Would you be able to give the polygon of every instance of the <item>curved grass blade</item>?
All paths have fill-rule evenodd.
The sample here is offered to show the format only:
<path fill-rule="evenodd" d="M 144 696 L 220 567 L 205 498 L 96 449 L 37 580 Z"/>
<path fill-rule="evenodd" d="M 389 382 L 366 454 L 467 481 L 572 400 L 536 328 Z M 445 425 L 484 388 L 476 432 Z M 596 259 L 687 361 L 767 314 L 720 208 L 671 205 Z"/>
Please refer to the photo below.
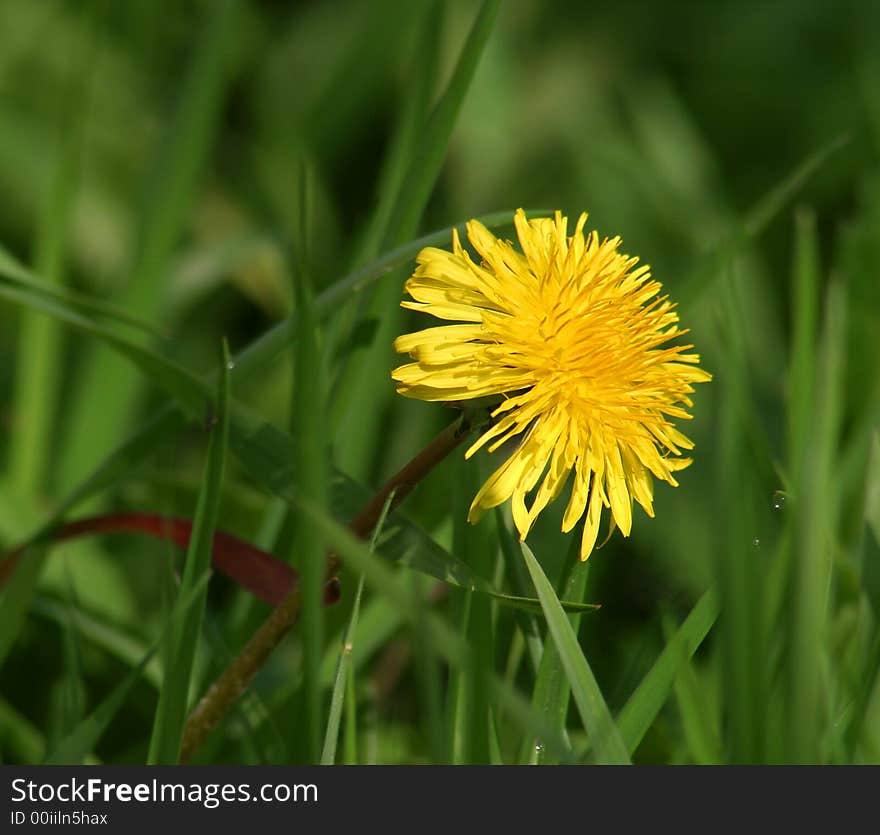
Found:
<path fill-rule="evenodd" d="M 612 764 L 630 764 L 630 759 L 628 751 L 579 644 L 575 633 L 561 606 L 553 588 L 528 546 L 522 543 L 522 551 L 544 611 L 550 636 L 556 646 L 571 687 L 572 694 L 579 711 L 583 725 L 591 741 L 592 757 L 597 763 Z"/>
<path fill-rule="evenodd" d="M 15 259 L 4 247 L 0 244 L 0 279 L 14 287 L 39 294 L 54 302 L 68 307 L 73 311 L 87 315 L 93 315 L 121 325 L 128 326 L 157 338 L 161 338 L 161 332 L 148 322 L 119 306 L 102 300 L 90 295 L 71 290 L 61 285 L 53 284 L 42 275 L 30 270 Z"/>
<path fill-rule="evenodd" d="M 561 733 L 565 732 L 571 689 L 555 642 L 545 640 L 533 692 L 533 705 L 557 727 Z M 571 542 L 563 569 L 560 592 L 576 599 L 584 596 L 589 569 L 589 561 L 580 561 L 579 556 L 579 542 L 575 536 Z M 547 764 L 553 762 L 544 748 L 539 745 L 539 740 L 527 740 L 520 754 L 520 762 L 528 763 L 533 761 L 539 764 Z M 581 620 L 579 614 L 570 614 L 569 619 L 573 631 L 576 636 Z"/>

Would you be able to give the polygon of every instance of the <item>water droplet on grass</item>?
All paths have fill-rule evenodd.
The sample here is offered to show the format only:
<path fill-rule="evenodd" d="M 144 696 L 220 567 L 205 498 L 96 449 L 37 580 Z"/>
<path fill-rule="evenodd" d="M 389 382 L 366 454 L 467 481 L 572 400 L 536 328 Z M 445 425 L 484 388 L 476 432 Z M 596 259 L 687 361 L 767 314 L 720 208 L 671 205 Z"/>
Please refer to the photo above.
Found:
<path fill-rule="evenodd" d="M 772 506 L 774 510 L 784 510 L 787 498 L 785 492 L 778 490 L 773 493 L 772 500 Z"/>

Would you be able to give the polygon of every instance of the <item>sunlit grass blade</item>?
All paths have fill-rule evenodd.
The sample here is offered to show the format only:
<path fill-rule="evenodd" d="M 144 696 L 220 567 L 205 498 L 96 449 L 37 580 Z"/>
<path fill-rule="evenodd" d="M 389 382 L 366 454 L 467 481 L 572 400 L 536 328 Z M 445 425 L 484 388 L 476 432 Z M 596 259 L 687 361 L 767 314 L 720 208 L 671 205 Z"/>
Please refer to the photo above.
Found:
<path fill-rule="evenodd" d="M 325 765 L 336 763 L 336 750 L 343 705 L 346 709 L 346 758 L 346 764 L 353 764 L 356 758 L 356 714 L 355 667 L 353 657 L 365 580 L 361 574 L 359 580 L 351 612 L 338 658 L 320 764 Z M 393 493 L 388 496 L 371 538 L 370 548 L 375 550 L 376 540 L 384 525 L 393 497 Z"/>
<path fill-rule="evenodd" d="M 677 630 L 667 641 L 665 648 L 617 716 L 617 726 L 629 752 L 633 754 L 669 697 L 682 663 L 693 656 L 718 618 L 718 605 L 715 593 L 710 590 L 703 595 Z"/>
<path fill-rule="evenodd" d="M 384 646 L 391 640 L 405 622 L 404 616 L 394 607 L 388 607 L 383 598 L 373 598 L 368 600 L 359 612 L 357 638 L 358 651 L 351 659 L 352 669 L 355 674 Z M 331 639 L 325 651 L 321 671 L 321 680 L 324 687 L 330 688 L 334 685 L 339 656 L 338 647 L 344 643 L 346 628 Z"/>
<path fill-rule="evenodd" d="M 148 759 L 151 764 L 176 764 L 179 755 L 196 650 L 200 637 L 206 599 L 205 589 L 185 613 L 178 613 L 174 618 L 166 644 L 165 673 L 156 712 Z M 202 489 L 200 493 L 179 596 L 186 598 L 209 570 L 212 541 L 218 515 L 229 433 L 229 371 L 221 371 L 217 392 L 216 404 Z M 228 351 L 224 342 L 222 369 L 228 369 Z"/>
<path fill-rule="evenodd" d="M 584 727 L 590 739 L 592 756 L 596 763 L 613 764 L 629 764 L 630 757 L 622 737 L 613 719 L 571 625 L 561 606 L 553 588 L 530 549 L 523 542 L 522 549 L 526 564 L 542 604 L 547 622 L 548 632 L 556 646 Z"/>
<path fill-rule="evenodd" d="M 348 710 L 352 710 L 351 701 L 356 698 L 354 691 L 354 664 L 352 658 L 354 649 L 364 583 L 361 576 L 357 587 L 351 613 L 339 654 L 327 717 L 327 723 L 321 757 L 321 765 L 333 765 L 336 761 L 339 730 L 344 705 Z"/>
<path fill-rule="evenodd" d="M 565 733 L 571 689 L 556 641 L 549 640 L 544 642 L 540 663 L 536 677 L 532 700 L 535 708 L 559 729 L 560 733 Z M 589 569 L 589 561 L 583 562 L 579 559 L 580 543 L 576 536 L 571 543 L 563 569 L 561 593 L 568 598 L 578 599 L 584 595 Z M 555 761 L 537 739 L 527 739 L 519 756 L 520 762 L 544 764 Z M 569 619 L 573 633 L 577 635 L 580 622 L 580 614 L 570 614 Z"/>

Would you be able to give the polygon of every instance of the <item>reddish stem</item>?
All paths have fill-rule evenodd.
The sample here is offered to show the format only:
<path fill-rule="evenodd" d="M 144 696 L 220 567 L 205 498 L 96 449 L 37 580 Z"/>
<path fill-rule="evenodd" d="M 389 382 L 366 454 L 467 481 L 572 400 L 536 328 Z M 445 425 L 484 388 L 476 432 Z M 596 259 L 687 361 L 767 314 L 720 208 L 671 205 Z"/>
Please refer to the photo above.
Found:
<path fill-rule="evenodd" d="M 299 575 L 290 565 L 246 542 L 222 531 L 214 531 L 212 564 L 215 569 L 272 606 L 277 606 L 297 586 Z M 165 541 L 169 541 L 184 549 L 188 547 L 192 531 L 192 522 L 188 519 L 149 513 L 122 513 L 86 518 L 64 524 L 53 532 L 51 539 L 56 542 L 93 534 L 119 532 L 139 532 Z M 7 583 L 26 546 L 17 546 L 0 561 L 0 589 Z M 339 600 L 339 588 L 335 578 L 329 578 L 325 589 L 324 602 L 329 605 Z"/>

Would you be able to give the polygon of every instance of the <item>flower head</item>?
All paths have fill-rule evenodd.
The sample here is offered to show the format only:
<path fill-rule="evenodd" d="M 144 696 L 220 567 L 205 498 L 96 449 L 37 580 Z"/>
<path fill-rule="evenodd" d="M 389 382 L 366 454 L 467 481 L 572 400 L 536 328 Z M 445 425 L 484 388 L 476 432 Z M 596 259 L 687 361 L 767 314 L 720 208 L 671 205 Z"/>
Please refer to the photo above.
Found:
<path fill-rule="evenodd" d="M 482 262 L 473 261 L 454 231 L 452 252 L 430 247 L 419 252 L 417 269 L 404 286 L 413 300 L 401 304 L 451 322 L 397 338 L 394 348 L 416 360 L 393 371 L 399 394 L 430 401 L 461 401 L 488 396 L 500 397 L 490 428 L 465 452 L 468 458 L 486 444 L 491 453 L 518 435 L 520 444 L 480 488 L 470 508 L 469 521 L 476 522 L 485 511 L 510 499 L 515 524 L 523 540 L 540 512 L 561 493 L 573 472 L 573 481 L 561 528 L 567 533 L 585 516 L 580 553 L 585 560 L 594 548 L 603 507 L 610 508 L 611 525 L 630 535 L 633 498 L 653 517 L 653 477 L 677 486 L 674 473 L 692 462 L 680 455 L 694 446 L 670 421 L 687 418 L 693 384 L 711 379 L 689 346 L 667 344 L 683 334 L 674 307 L 650 274 L 650 268 L 619 251 L 621 238 L 601 239 L 595 231 L 584 233 L 587 215 L 582 213 L 570 237 L 565 216 L 528 220 L 521 209 L 514 217 L 521 253 L 511 242 L 499 240 L 475 219 L 467 224 L 467 235 Z"/>

